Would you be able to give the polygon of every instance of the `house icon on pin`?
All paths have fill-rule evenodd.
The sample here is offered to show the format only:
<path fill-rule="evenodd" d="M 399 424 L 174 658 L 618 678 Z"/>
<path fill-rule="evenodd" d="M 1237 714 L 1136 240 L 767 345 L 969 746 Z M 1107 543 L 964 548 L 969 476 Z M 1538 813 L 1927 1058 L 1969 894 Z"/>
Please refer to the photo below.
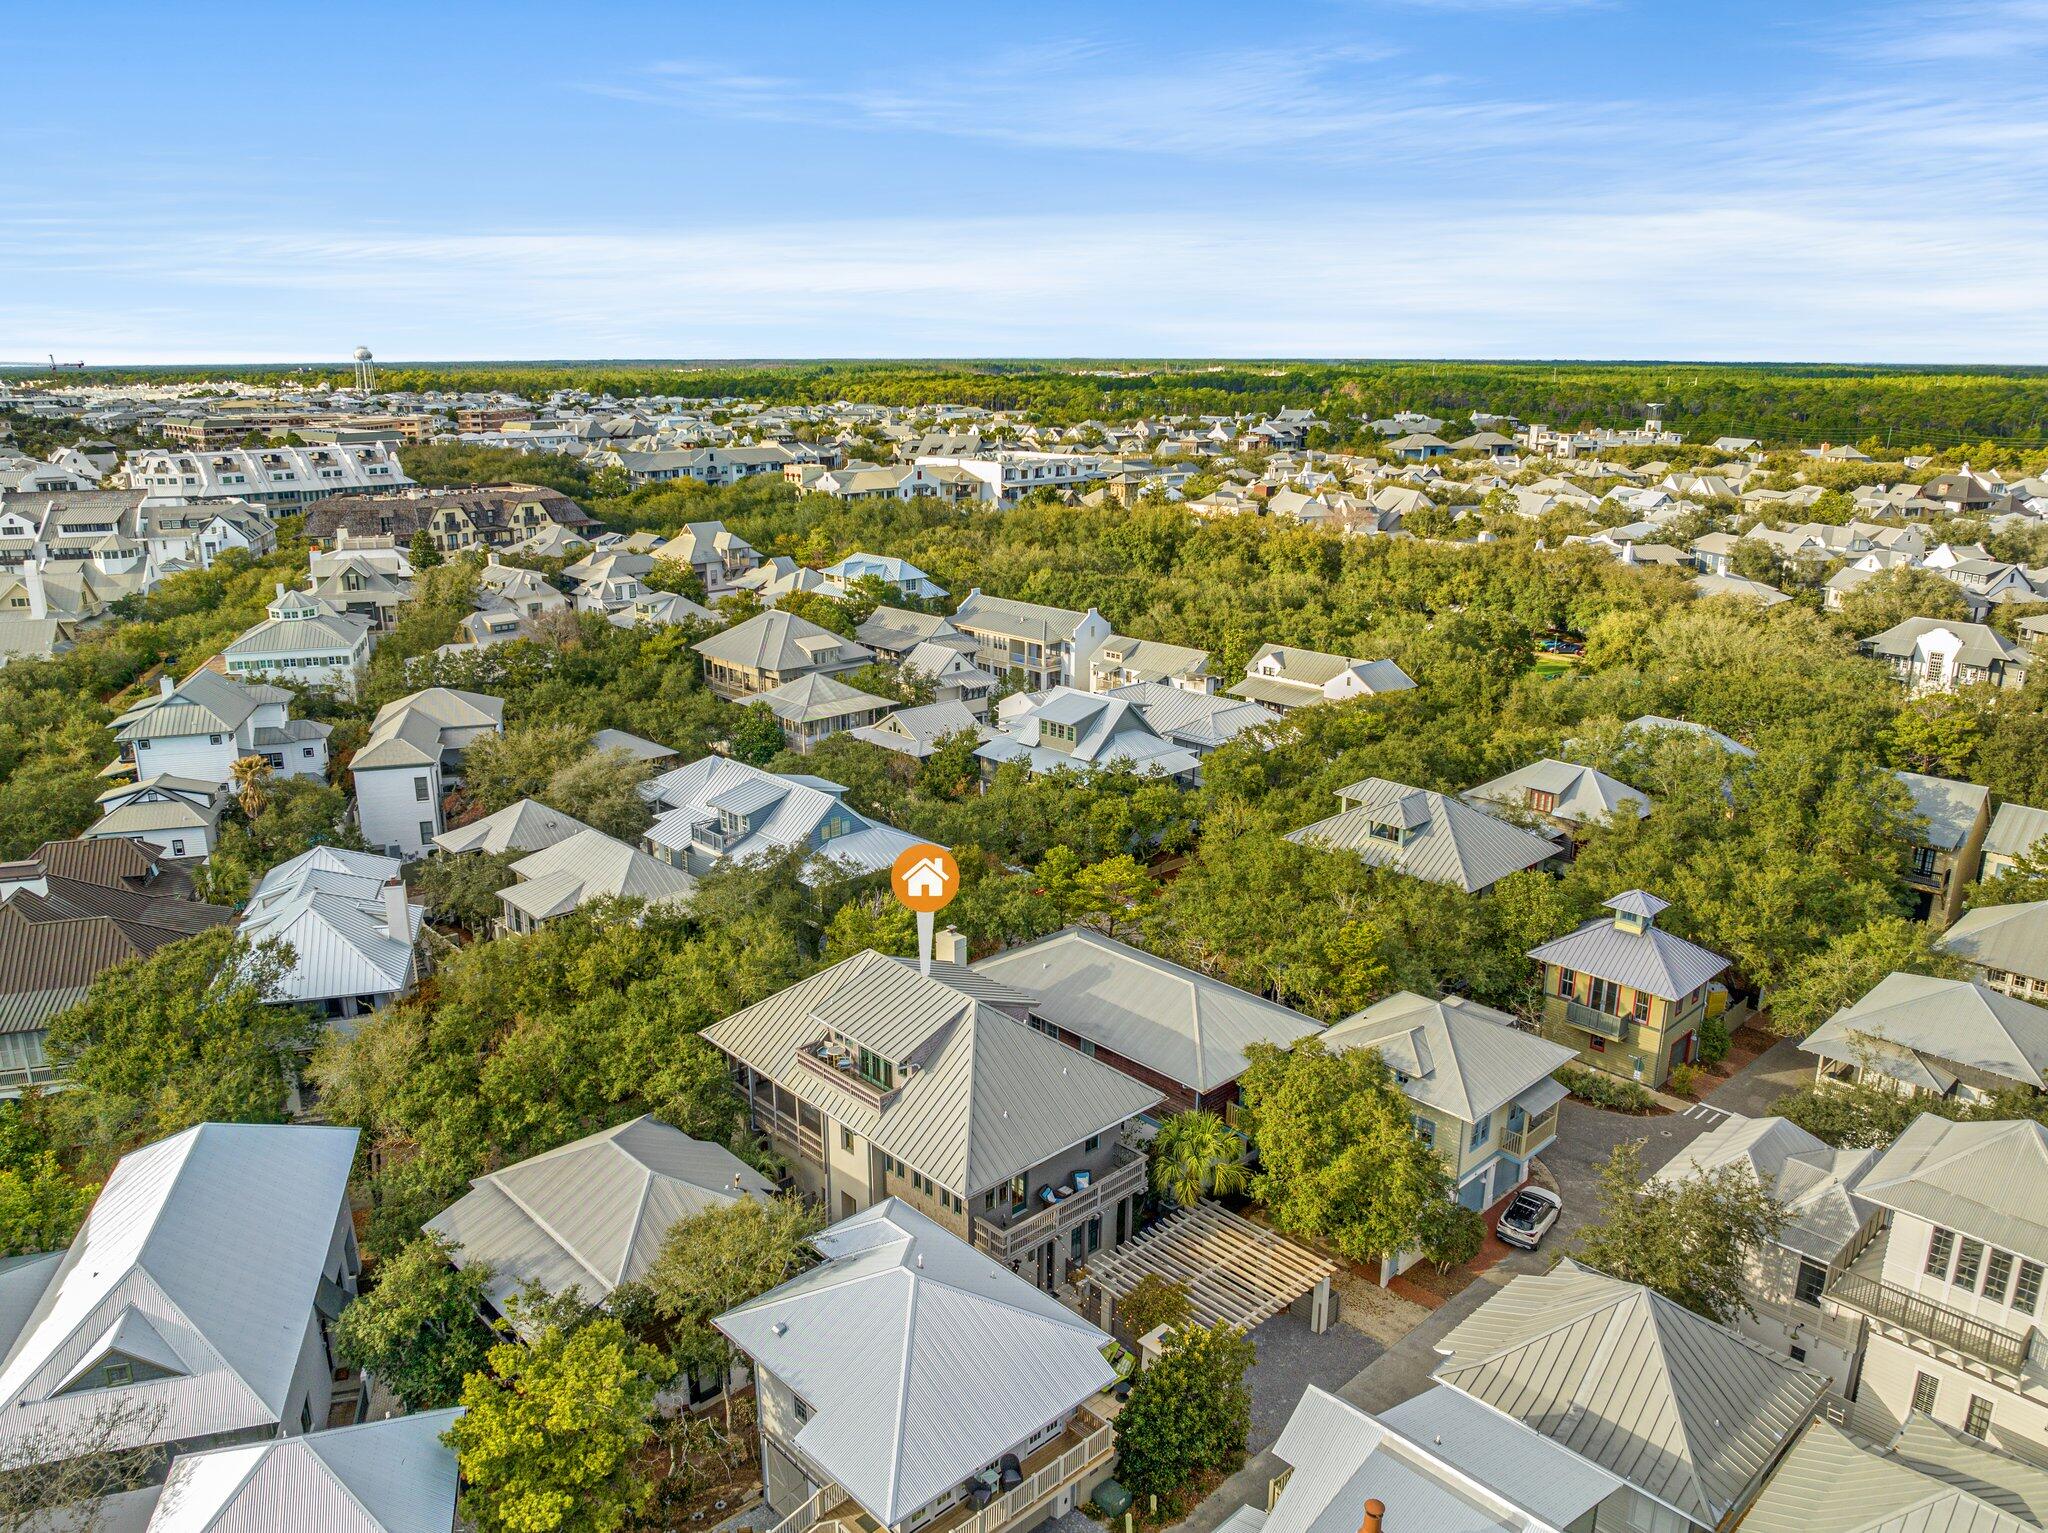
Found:
<path fill-rule="evenodd" d="M 946 869 L 936 857 L 928 857 L 916 862 L 904 877 L 905 891 L 914 897 L 924 899 L 941 898 L 947 892 L 949 880 Z"/>
<path fill-rule="evenodd" d="M 959 869 L 951 854 L 942 847 L 927 843 L 908 848 L 897 858 L 892 870 L 893 891 L 900 902 L 920 913 L 935 912 L 951 901 L 958 889 Z"/>

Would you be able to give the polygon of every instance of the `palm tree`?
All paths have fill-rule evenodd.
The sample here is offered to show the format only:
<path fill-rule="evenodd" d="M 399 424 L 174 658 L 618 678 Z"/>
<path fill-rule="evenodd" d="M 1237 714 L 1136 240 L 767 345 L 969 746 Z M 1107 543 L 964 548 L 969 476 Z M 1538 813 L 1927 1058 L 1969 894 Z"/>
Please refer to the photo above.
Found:
<path fill-rule="evenodd" d="M 1217 1113 L 1196 1109 L 1166 1118 L 1152 1144 L 1151 1179 L 1154 1191 L 1185 1208 L 1193 1208 L 1205 1194 L 1228 1195 L 1243 1192 L 1251 1181 L 1244 1161 L 1244 1142 Z"/>
<path fill-rule="evenodd" d="M 236 786 L 238 803 L 246 817 L 253 821 L 267 804 L 266 789 L 273 770 L 268 759 L 260 755 L 248 755 L 236 759 L 231 765 L 231 777 Z"/>

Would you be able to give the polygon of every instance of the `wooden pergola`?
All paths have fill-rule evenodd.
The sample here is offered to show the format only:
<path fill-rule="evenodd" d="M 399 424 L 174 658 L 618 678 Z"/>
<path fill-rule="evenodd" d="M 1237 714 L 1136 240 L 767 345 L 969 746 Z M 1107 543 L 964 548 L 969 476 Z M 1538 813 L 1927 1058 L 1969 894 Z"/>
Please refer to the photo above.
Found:
<path fill-rule="evenodd" d="M 1146 1275 L 1158 1275 L 1186 1289 L 1194 1320 L 1206 1326 L 1224 1321 L 1245 1333 L 1312 1293 L 1310 1329 L 1317 1334 L 1328 1328 L 1330 1286 L 1336 1263 L 1209 1200 L 1193 1208 L 1173 1213 L 1115 1252 L 1087 1261 L 1088 1283 L 1112 1300 L 1122 1299 Z"/>

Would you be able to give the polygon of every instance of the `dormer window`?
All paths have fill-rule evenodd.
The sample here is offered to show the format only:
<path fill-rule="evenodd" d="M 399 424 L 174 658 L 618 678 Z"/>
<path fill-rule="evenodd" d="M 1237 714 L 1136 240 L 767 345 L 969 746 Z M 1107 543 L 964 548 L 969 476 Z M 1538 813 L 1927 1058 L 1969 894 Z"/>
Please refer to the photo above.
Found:
<path fill-rule="evenodd" d="M 894 1076 L 894 1064 L 863 1046 L 857 1052 L 857 1066 L 860 1077 L 884 1091 L 893 1090 Z"/>

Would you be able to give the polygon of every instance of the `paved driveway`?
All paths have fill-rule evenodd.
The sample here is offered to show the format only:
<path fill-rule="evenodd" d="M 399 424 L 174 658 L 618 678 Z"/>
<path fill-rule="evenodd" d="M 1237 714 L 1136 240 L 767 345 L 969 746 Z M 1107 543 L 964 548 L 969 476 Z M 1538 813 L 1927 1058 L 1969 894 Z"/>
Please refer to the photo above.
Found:
<path fill-rule="evenodd" d="M 1770 1104 L 1779 1097 L 1813 1083 L 1815 1059 L 1801 1050 L 1796 1039 L 1782 1039 L 1708 1094 L 1704 1103 L 1726 1112 L 1755 1117 L 1767 1114 Z"/>
<path fill-rule="evenodd" d="M 1620 1142 L 1642 1139 L 1644 1170 L 1655 1171 L 1671 1160 L 1682 1148 L 1714 1125 L 1705 1114 L 1637 1117 L 1596 1109 L 1574 1099 L 1562 1104 L 1557 1141 L 1538 1158 L 1562 1198 L 1564 1207 L 1558 1222 L 1537 1252 L 1516 1252 L 1499 1263 L 1508 1273 L 1548 1271 L 1556 1255 L 1568 1249 L 1577 1230 L 1590 1221 L 1597 1209 L 1598 1169 Z"/>

